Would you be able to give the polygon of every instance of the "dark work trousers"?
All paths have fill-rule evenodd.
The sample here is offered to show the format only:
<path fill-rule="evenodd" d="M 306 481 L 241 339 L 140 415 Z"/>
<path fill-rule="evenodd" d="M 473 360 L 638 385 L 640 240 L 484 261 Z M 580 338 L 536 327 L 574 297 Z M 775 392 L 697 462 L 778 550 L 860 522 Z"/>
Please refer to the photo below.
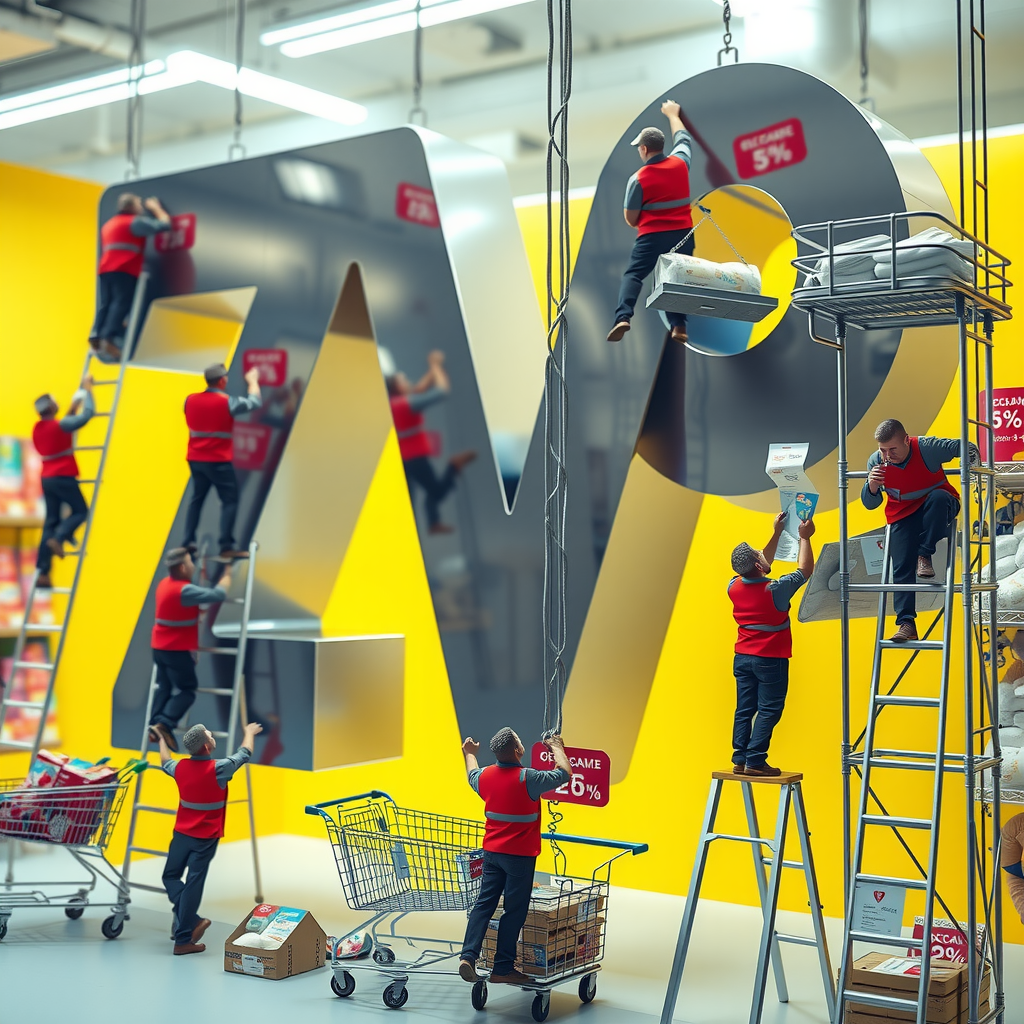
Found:
<path fill-rule="evenodd" d="M 500 898 L 504 895 L 503 912 L 498 925 L 495 956 L 492 973 L 499 976 L 507 974 L 514 969 L 519 936 L 528 913 L 533 884 L 536 858 L 532 857 L 484 851 L 481 889 L 468 921 L 461 958 L 475 962 Z"/>
<path fill-rule="evenodd" d="M 234 528 L 239 503 L 237 479 L 232 462 L 189 461 L 192 477 L 192 496 L 187 510 L 184 546 L 195 543 L 198 525 L 203 505 L 211 486 L 215 487 L 221 504 L 219 547 L 221 551 L 235 549 Z"/>
<path fill-rule="evenodd" d="M 936 489 L 929 493 L 921 507 L 910 515 L 890 525 L 890 554 L 893 570 L 893 583 L 916 584 L 917 560 L 919 555 L 933 556 L 938 542 L 946 536 L 960 509 L 959 500 L 946 490 Z M 912 592 L 899 592 L 893 595 L 893 606 L 897 624 L 916 619 L 916 595 Z"/>
<path fill-rule="evenodd" d="M 89 339 L 106 339 L 112 341 L 123 338 L 125 331 L 125 322 L 130 312 L 138 277 L 123 271 L 111 271 L 98 275 L 99 293 L 96 315 Z"/>
<path fill-rule="evenodd" d="M 788 689 L 789 658 L 736 654 L 734 658 L 734 672 L 737 688 L 737 705 L 734 722 L 732 763 L 756 767 L 765 766 L 773 731 L 782 716 Z"/>
<path fill-rule="evenodd" d="M 67 476 L 42 477 L 42 486 L 45 502 L 45 518 L 43 532 L 37 555 L 37 568 L 43 575 L 50 572 L 53 555 L 46 542 L 52 538 L 66 543 L 88 517 L 88 507 L 75 477 Z M 64 505 L 70 508 L 69 515 L 62 519 L 61 512 Z"/>
<path fill-rule="evenodd" d="M 153 648 L 153 659 L 156 670 L 157 691 L 154 696 L 150 726 L 159 723 L 172 730 L 176 727 L 195 700 L 198 681 L 193 652 L 186 650 L 162 650 Z"/>
<path fill-rule="evenodd" d="M 174 911 L 174 940 L 176 945 L 190 943 L 192 932 L 201 919 L 199 913 L 207 871 L 216 851 L 219 838 L 197 838 L 189 836 L 175 830 L 172 836 L 162 877 L 163 884 Z"/>
<path fill-rule="evenodd" d="M 438 478 L 431 461 L 426 455 L 405 460 L 404 465 L 411 498 L 413 497 L 415 485 L 422 489 L 425 495 L 425 507 L 429 525 L 434 526 L 440 522 L 439 505 L 454 487 L 458 475 L 456 469 L 449 463 L 442 475 Z"/>
<path fill-rule="evenodd" d="M 690 229 L 655 232 L 638 235 L 634 243 L 629 263 L 622 278 L 614 322 L 631 321 L 644 281 L 654 269 L 659 256 L 667 253 L 684 238 Z M 672 327 L 686 327 L 686 314 L 666 312 L 666 317 Z M 694 249 L 694 235 L 677 251 L 692 256 Z"/>

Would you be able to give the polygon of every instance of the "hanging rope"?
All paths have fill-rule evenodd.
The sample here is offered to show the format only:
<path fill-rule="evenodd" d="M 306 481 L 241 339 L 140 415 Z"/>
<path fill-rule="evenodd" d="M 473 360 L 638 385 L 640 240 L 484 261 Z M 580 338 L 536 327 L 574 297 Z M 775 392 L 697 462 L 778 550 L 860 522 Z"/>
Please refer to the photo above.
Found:
<path fill-rule="evenodd" d="M 738 63 L 739 57 L 739 52 L 737 48 L 732 46 L 732 35 L 730 26 L 731 18 L 731 9 L 730 0 L 724 0 L 723 7 L 723 21 L 724 25 L 723 44 L 723 48 L 718 51 L 717 58 L 717 62 L 718 66 L 722 66 L 724 57 L 727 57 L 731 52 L 734 56 L 734 63 Z"/>
<path fill-rule="evenodd" d="M 421 98 L 423 82 L 422 69 L 423 27 L 420 20 L 421 4 L 422 0 L 417 0 L 416 9 L 416 27 L 414 33 L 412 106 L 409 113 L 409 122 L 426 126 L 427 122 L 427 116 L 425 108 L 421 105 Z"/>
<path fill-rule="evenodd" d="M 572 29 L 571 0 L 547 0 L 548 30 L 547 74 L 547 113 L 549 132 L 546 166 L 547 202 L 547 230 L 548 354 L 545 371 L 544 431 L 545 449 L 545 531 L 543 617 L 545 656 L 545 681 L 543 730 L 545 736 L 561 732 L 566 673 L 564 658 L 567 637 L 566 614 L 566 495 L 567 491 L 566 452 L 568 397 L 565 374 L 568 327 L 565 316 L 570 280 L 568 112 L 572 78 Z M 553 198 L 557 178 L 558 199 Z"/>
<path fill-rule="evenodd" d="M 246 0 L 236 0 L 235 7 L 235 65 L 236 73 L 234 95 L 234 119 L 233 142 L 229 145 L 228 160 L 243 159 L 247 152 L 241 142 L 241 137 L 243 125 L 243 103 L 238 81 L 244 60 L 244 40 L 245 32 Z"/>
<path fill-rule="evenodd" d="M 869 82 L 869 0 L 859 0 L 858 7 L 858 20 L 860 67 L 860 88 L 861 93 L 859 104 L 874 111 L 874 99 L 868 96 Z"/>
<path fill-rule="evenodd" d="M 146 0 L 131 0 L 129 30 L 131 37 L 131 46 L 128 58 L 129 86 L 129 95 L 127 105 L 126 144 L 126 181 L 139 178 L 142 143 L 142 98 L 138 91 L 138 81 L 142 77 L 144 60 L 143 45 L 145 30 Z"/>

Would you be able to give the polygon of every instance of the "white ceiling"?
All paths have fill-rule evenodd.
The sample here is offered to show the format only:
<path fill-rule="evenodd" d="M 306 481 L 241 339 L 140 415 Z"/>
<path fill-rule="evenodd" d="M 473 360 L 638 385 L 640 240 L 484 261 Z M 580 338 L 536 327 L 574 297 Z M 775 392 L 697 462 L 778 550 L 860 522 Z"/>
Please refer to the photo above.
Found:
<path fill-rule="evenodd" d="M 534 192 L 543 188 L 545 123 L 546 4 L 533 0 L 519 6 L 424 30 L 424 100 L 430 128 L 492 149 L 507 160 L 515 193 Z M 721 42 L 721 7 L 713 0 L 574 0 L 575 80 L 570 122 L 574 185 L 593 185 L 609 148 L 639 109 L 677 81 L 714 65 Z M 244 142 L 250 154 L 284 149 L 405 123 L 411 103 L 413 35 L 396 36 L 294 60 L 259 44 L 259 34 L 274 24 L 343 10 L 347 0 L 251 0 L 247 5 L 246 66 L 365 104 L 370 116 L 360 129 L 348 129 L 258 100 L 246 99 Z M 912 137 L 955 131 L 954 0 L 871 0 L 869 92 L 880 115 Z M 746 0 L 756 10 L 747 18 L 734 18 L 734 39 L 742 59 L 768 59 L 809 69 L 855 99 L 860 97 L 855 0 Z M 114 104 L 0 131 L 0 158 L 106 182 L 124 177 L 125 105 Z M 143 174 L 153 174 L 225 159 L 234 111 L 233 94 L 210 85 L 194 84 L 145 98 Z M 234 0 L 148 0 L 145 57 L 154 59 L 185 48 L 233 61 Z M 988 0 L 990 124 L 1024 122 L 1024 1 Z M 116 60 L 61 44 L 55 51 L 0 65 L 0 97 L 116 67 Z M 52 5 L 69 16 L 127 28 L 129 0 L 58 0 Z M 22 9 L 19 0 L 0 0 L 0 9 Z"/>

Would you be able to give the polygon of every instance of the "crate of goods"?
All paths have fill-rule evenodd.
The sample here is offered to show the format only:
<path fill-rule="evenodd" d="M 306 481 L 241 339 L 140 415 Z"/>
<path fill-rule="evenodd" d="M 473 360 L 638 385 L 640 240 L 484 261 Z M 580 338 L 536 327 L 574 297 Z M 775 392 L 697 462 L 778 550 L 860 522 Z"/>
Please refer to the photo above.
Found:
<path fill-rule="evenodd" d="M 517 961 L 521 972 L 534 977 L 545 978 L 576 972 L 601 960 L 604 950 L 606 882 L 567 880 L 561 885 L 539 885 L 534 887 L 529 910 L 520 938 L 517 953 Z M 488 928 L 481 951 L 482 966 L 492 969 L 496 950 L 497 932 L 504 906 L 500 902 L 498 909 Z"/>
<path fill-rule="evenodd" d="M 849 988 L 879 995 L 916 999 L 920 975 L 920 957 L 896 957 L 880 952 L 871 952 L 854 961 Z M 933 959 L 931 963 L 926 1018 L 927 1024 L 967 1024 L 969 1004 L 968 983 L 968 968 L 967 963 Z M 891 1009 L 863 1004 L 848 998 L 845 1024 L 889 1024 L 893 1021 L 912 1021 L 916 1019 L 915 1011 Z M 981 981 L 979 1013 L 984 1016 L 988 1009 L 990 975 L 986 968 Z"/>

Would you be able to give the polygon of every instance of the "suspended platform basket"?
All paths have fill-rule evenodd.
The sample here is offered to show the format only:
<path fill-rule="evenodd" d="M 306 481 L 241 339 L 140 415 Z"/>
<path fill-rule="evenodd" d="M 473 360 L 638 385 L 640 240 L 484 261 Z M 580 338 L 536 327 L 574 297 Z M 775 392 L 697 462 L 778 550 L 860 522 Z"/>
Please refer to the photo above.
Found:
<path fill-rule="evenodd" d="M 647 307 L 674 313 L 726 319 L 754 323 L 759 322 L 778 307 L 778 298 L 759 294 L 664 282 L 655 287 L 647 301 Z"/>

